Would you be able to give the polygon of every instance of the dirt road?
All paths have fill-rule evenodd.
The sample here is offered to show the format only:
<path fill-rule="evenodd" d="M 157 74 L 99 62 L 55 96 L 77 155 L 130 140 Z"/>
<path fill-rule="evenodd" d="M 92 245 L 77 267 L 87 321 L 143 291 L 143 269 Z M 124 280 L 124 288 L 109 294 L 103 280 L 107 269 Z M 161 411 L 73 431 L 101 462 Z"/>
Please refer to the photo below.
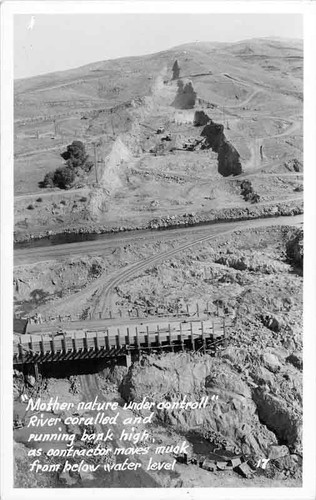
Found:
<path fill-rule="evenodd" d="M 147 242 L 156 239 L 164 240 L 186 237 L 186 243 L 178 245 L 170 250 L 152 256 L 127 266 L 120 270 L 110 274 L 105 273 L 82 290 L 67 297 L 67 303 L 70 309 L 72 303 L 78 303 L 78 300 L 92 293 L 94 294 L 94 308 L 103 315 L 109 304 L 111 290 L 120 284 L 129 280 L 149 268 L 174 256 L 180 252 L 189 249 L 195 245 L 214 239 L 221 235 L 230 233 L 236 230 L 265 227 L 276 225 L 295 225 L 303 223 L 303 215 L 298 216 L 280 217 L 230 223 L 215 224 L 208 226 L 178 229 L 160 232 L 146 231 L 142 234 L 127 235 L 135 242 L 141 238 Z M 99 240 L 48 247 L 22 250 L 16 252 L 16 265 L 27 264 L 27 263 L 64 258 L 76 255 L 88 254 L 103 254 L 107 252 L 111 252 L 121 244 L 126 244 L 126 239 L 121 236 L 117 238 L 113 237 L 110 241 L 103 238 Z M 54 306 L 65 305 L 65 298 L 56 301 Z"/>

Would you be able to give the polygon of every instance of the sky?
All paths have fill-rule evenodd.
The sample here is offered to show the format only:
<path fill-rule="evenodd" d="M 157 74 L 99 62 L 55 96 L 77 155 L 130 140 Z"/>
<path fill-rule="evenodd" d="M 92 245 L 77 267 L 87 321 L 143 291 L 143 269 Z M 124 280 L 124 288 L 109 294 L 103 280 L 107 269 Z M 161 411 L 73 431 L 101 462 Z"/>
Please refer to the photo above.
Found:
<path fill-rule="evenodd" d="M 300 14 L 281 14 L 78 14 L 66 15 L 62 14 L 14 15 L 14 78 L 23 78 L 51 72 L 73 68 L 93 62 L 122 57 L 147 54 L 157 52 L 188 42 L 201 41 L 233 42 L 256 37 L 270 37 L 303 38 L 303 22 Z"/>

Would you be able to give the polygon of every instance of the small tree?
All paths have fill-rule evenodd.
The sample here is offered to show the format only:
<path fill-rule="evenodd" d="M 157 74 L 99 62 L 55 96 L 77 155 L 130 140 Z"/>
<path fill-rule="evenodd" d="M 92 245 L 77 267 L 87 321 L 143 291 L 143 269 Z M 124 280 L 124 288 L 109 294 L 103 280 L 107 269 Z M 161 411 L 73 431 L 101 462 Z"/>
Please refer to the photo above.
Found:
<path fill-rule="evenodd" d="M 84 144 L 80 141 L 74 141 L 69 145 L 67 146 L 67 150 L 60 154 L 65 161 L 65 166 L 58 168 L 52 172 L 48 172 L 45 176 L 43 182 L 39 183 L 41 187 L 52 187 L 56 186 L 62 189 L 69 189 L 73 185 L 76 178 L 78 176 L 83 172 L 88 173 L 93 168 L 93 163 L 89 160 L 89 156 L 86 152 Z"/>
<path fill-rule="evenodd" d="M 55 170 L 53 180 L 55 186 L 57 186 L 62 189 L 69 189 L 72 185 L 74 181 L 76 176 L 74 171 L 73 169 L 66 166 L 67 167 L 62 167 Z"/>
<path fill-rule="evenodd" d="M 84 166 L 87 161 L 88 157 L 87 153 L 86 153 L 84 144 L 80 141 L 74 141 L 69 145 L 67 146 L 67 150 L 61 154 L 62 157 L 66 162 L 67 167 L 76 170 Z"/>
<path fill-rule="evenodd" d="M 46 188 L 49 187 L 54 187 L 54 176 L 55 172 L 53 171 L 51 171 L 46 174 L 42 183 L 42 186 Z"/>

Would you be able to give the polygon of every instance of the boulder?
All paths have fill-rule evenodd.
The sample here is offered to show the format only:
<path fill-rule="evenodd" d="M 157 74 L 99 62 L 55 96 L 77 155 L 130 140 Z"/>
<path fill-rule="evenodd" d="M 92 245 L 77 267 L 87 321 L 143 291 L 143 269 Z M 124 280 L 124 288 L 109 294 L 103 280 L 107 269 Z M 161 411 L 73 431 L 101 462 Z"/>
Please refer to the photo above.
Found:
<path fill-rule="evenodd" d="M 268 458 L 274 460 L 289 455 L 289 450 L 286 445 L 283 445 L 279 446 L 272 446 L 269 452 Z"/>
<path fill-rule="evenodd" d="M 36 381 L 35 377 L 31 375 L 27 375 L 27 380 L 28 384 L 32 386 L 33 388 L 34 386 L 36 382 Z"/>
<path fill-rule="evenodd" d="M 262 366 L 258 366 L 260 367 L 254 367 L 253 372 L 252 370 L 251 375 L 253 379 L 256 383 L 257 384 L 261 385 L 262 384 L 266 384 L 272 387 L 274 383 L 275 379 L 275 378 L 272 372 L 266 368 Z"/>
<path fill-rule="evenodd" d="M 253 399 L 257 406 L 258 415 L 261 422 L 265 424 L 268 428 L 272 430 L 280 441 L 284 442 L 293 449 L 300 449 L 301 445 L 302 423 L 301 415 L 284 400 L 284 399 L 274 395 L 261 388 L 258 388 L 253 391 Z"/>
<path fill-rule="evenodd" d="M 13 399 L 16 400 L 18 399 L 20 394 L 18 388 L 14 386 L 13 389 Z"/>
<path fill-rule="evenodd" d="M 69 472 L 65 471 L 63 471 L 59 474 L 58 478 L 60 482 L 69 486 L 73 485 L 77 483 L 76 479 L 70 476 Z"/>
<path fill-rule="evenodd" d="M 180 410 L 157 409 L 155 413 L 155 419 L 164 425 L 170 425 L 175 429 L 186 431 L 193 428 L 198 428 L 201 433 L 211 434 L 210 441 L 214 442 L 215 437 L 220 439 L 220 446 L 225 448 L 229 445 L 233 449 L 243 443 L 246 451 L 260 455 L 266 455 L 271 444 L 278 444 L 274 434 L 261 424 L 257 414 L 257 407 L 252 398 L 252 390 L 244 381 L 241 374 L 236 373 L 229 363 L 209 356 L 197 356 L 187 353 L 173 354 L 169 353 L 164 356 L 158 357 L 151 356 L 146 359 L 146 364 L 134 363 L 121 384 L 119 389 L 122 396 L 126 401 L 141 401 L 145 396 L 159 402 L 165 399 L 170 402 L 182 400 L 184 396 L 190 401 L 199 401 L 204 394 L 209 397 L 206 409 Z M 219 395 L 218 399 L 212 400 L 214 394 Z"/>
<path fill-rule="evenodd" d="M 296 368 L 300 370 L 304 369 L 303 368 L 303 362 L 302 355 L 299 353 L 292 353 L 286 358 L 286 362 L 290 363 Z"/>
<path fill-rule="evenodd" d="M 265 314 L 260 317 L 262 324 L 267 328 L 272 331 L 276 333 L 280 331 L 283 325 L 282 321 L 277 316 L 270 314 Z"/>
<path fill-rule="evenodd" d="M 281 368 L 281 364 L 278 358 L 273 354 L 269 353 L 265 353 L 262 355 L 262 359 L 265 367 L 273 373 L 277 373 L 280 369 Z"/>
<path fill-rule="evenodd" d="M 90 472 L 86 472 L 81 470 L 79 473 L 80 477 L 82 481 L 93 480 L 94 480 L 94 475 Z"/>
<path fill-rule="evenodd" d="M 247 462 L 243 462 L 245 463 L 242 463 L 235 469 L 239 474 L 248 479 L 252 478 L 253 476 L 253 472 Z"/>

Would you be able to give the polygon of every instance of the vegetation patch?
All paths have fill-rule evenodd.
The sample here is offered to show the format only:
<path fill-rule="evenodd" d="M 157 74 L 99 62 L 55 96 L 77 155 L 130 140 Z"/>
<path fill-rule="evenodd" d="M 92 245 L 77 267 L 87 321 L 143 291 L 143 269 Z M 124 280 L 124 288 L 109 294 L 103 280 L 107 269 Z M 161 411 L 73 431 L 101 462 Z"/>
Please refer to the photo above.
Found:
<path fill-rule="evenodd" d="M 69 145 L 67 146 L 67 150 L 60 154 L 65 161 L 65 165 L 58 168 L 54 171 L 49 172 L 45 175 L 44 180 L 40 183 L 40 187 L 46 188 L 49 187 L 57 187 L 61 189 L 69 189 L 74 185 L 75 181 L 91 171 L 93 164 L 89 159 L 89 157 L 86 152 L 84 144 L 80 141 L 74 141 Z"/>

